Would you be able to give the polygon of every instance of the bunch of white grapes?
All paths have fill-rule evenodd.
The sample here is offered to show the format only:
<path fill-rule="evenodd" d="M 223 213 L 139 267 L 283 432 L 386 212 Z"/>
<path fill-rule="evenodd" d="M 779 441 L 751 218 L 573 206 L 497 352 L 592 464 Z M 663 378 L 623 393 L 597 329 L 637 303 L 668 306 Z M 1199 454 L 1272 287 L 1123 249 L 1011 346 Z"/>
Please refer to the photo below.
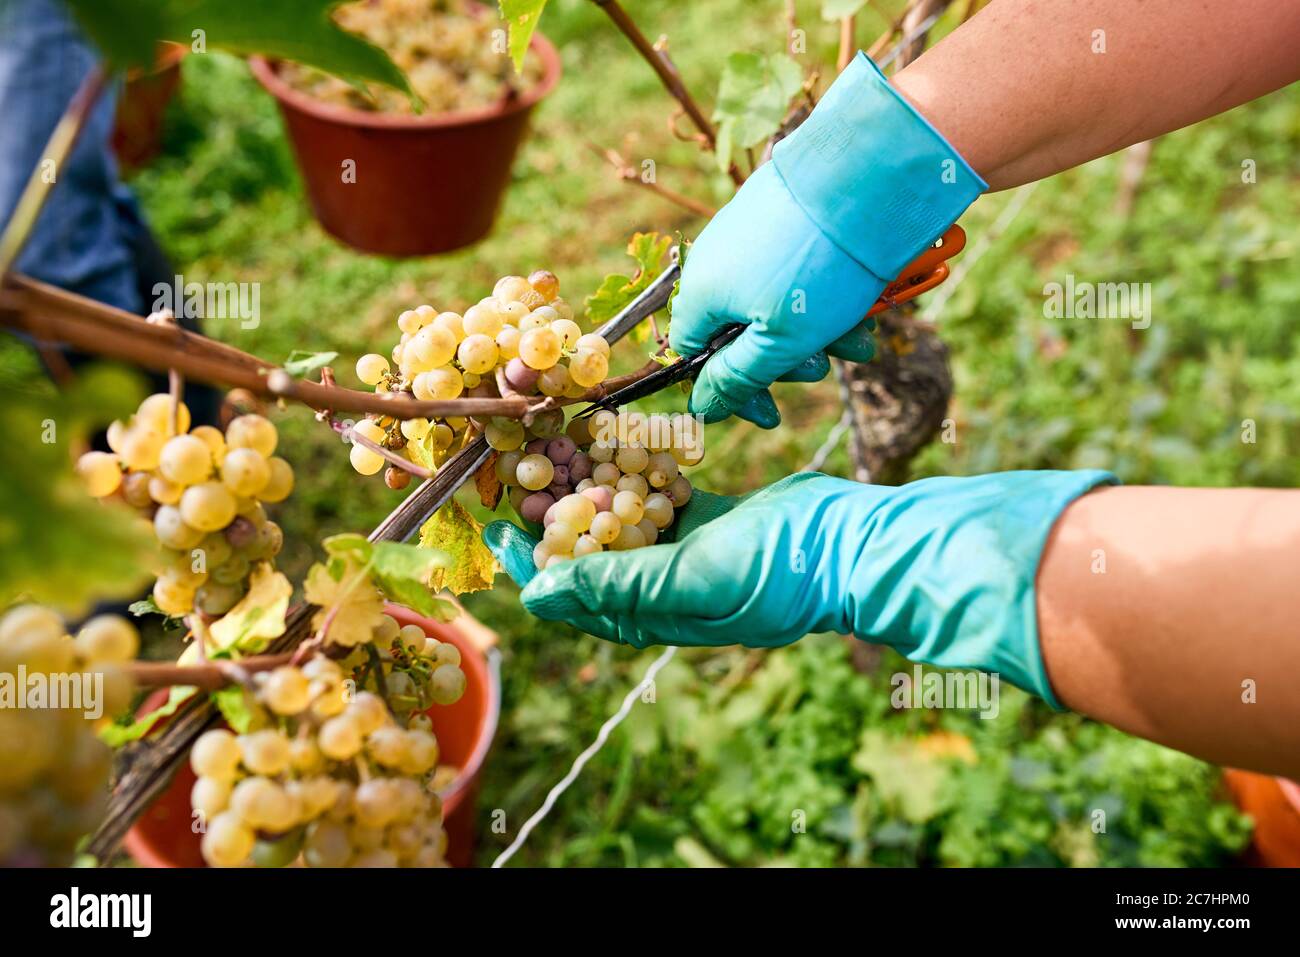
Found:
<path fill-rule="evenodd" d="M 136 656 L 140 639 L 134 627 L 121 617 L 106 615 L 90 618 L 72 638 L 59 615 L 38 605 L 19 605 L 0 618 L 0 866 L 70 866 L 79 840 L 97 827 L 105 810 L 112 753 L 95 734 L 95 726 L 128 708 L 133 688 L 126 663 Z M 34 697 L 38 685 L 48 690 L 40 699 Z"/>
<path fill-rule="evenodd" d="M 425 305 L 402 313 L 396 320 L 402 335 L 389 360 L 378 354 L 362 355 L 355 368 L 359 379 L 380 393 L 408 393 L 421 400 L 451 400 L 462 396 L 495 398 L 501 395 L 498 373 L 509 391 L 525 395 L 577 398 L 606 379 L 609 369 L 610 346 L 601 336 L 583 333 L 570 306 L 559 295 L 559 281 L 550 271 L 539 270 L 527 277 L 505 276 L 495 284 L 492 294 L 460 314 Z M 384 448 L 410 456 L 409 443 L 423 443 L 435 462 L 462 445 L 469 418 L 395 420 L 373 416 L 354 426 L 352 430 Z M 481 424 L 490 446 L 502 452 L 520 448 L 530 436 L 521 421 L 495 417 Z M 384 458 L 357 442 L 349 454 L 353 467 L 362 474 L 374 474 L 384 467 Z M 404 488 L 410 475 L 391 466 L 385 477 L 391 487 Z M 563 428 L 563 414 L 545 416 L 535 428 Z"/>
<path fill-rule="evenodd" d="M 284 543 L 280 527 L 268 519 L 262 503 L 280 503 L 292 492 L 295 475 L 287 460 L 273 455 L 279 438 L 274 425 L 260 414 L 235 417 L 223 432 L 205 424 L 190 430 L 190 412 L 183 402 L 176 404 L 173 423 L 173 399 L 161 392 L 145 399 L 128 422 L 114 421 L 106 433 L 111 452 L 90 451 L 79 458 L 77 470 L 91 494 L 97 498 L 119 497 L 151 520 L 160 548 L 152 599 L 162 612 L 177 617 L 196 611 L 209 618 L 221 617 L 243 597 L 254 564 L 273 559 Z"/>
<path fill-rule="evenodd" d="M 486 108 L 501 101 L 511 87 L 532 85 L 541 78 L 541 66 L 534 56 L 525 59 L 521 77 L 515 76 L 503 42 L 505 24 L 485 11 L 477 13 L 461 0 L 367 0 L 340 6 L 334 16 L 339 25 L 385 50 L 405 75 L 429 114 Z M 357 109 L 395 113 L 412 113 L 411 102 L 403 92 L 384 86 L 375 86 L 367 93 L 348 81 L 296 64 L 284 64 L 282 74 L 291 85 L 316 98 Z"/>
<path fill-rule="evenodd" d="M 204 828 L 200 851 L 211 866 L 284 866 L 300 861 L 309 867 L 442 867 L 447 843 L 436 783 L 440 750 L 427 715 L 415 710 L 397 718 L 389 703 L 401 694 L 389 686 L 390 702 L 370 691 L 354 692 L 355 682 L 344 666 L 320 653 L 299 667 L 288 665 L 257 675 L 255 697 L 262 713 L 259 728 L 241 736 L 222 729 L 204 733 L 191 751 L 191 766 L 198 777 L 191 794 L 191 807 Z M 389 683 L 409 672 L 398 669 L 419 660 L 435 662 L 434 675 L 450 668 L 459 674 L 459 655 L 454 646 L 431 639 L 416 625 L 401 626 L 388 616 L 376 630 L 376 641 L 391 649 Z M 463 673 L 453 697 L 439 696 L 448 704 L 464 691 Z"/>
<path fill-rule="evenodd" d="M 521 449 L 502 452 L 496 460 L 496 475 L 509 489 L 510 501 L 523 519 L 543 525 L 543 538 L 534 550 L 534 563 L 540 569 L 604 550 L 627 550 L 652 545 L 675 520 L 676 510 L 690 501 L 692 486 L 680 469 L 698 464 L 704 454 L 702 425 L 691 416 L 660 414 L 620 413 L 603 410 L 588 418 L 573 419 L 565 435 L 530 441 Z"/>

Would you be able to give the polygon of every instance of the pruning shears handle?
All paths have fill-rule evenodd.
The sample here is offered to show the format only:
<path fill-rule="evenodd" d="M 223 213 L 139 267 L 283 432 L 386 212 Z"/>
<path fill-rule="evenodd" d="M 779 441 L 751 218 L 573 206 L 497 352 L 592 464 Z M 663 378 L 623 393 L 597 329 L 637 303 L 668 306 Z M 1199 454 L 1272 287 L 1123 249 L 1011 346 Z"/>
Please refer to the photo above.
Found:
<path fill-rule="evenodd" d="M 916 297 L 940 285 L 948 276 L 950 271 L 947 261 L 964 249 L 967 235 L 960 226 L 954 224 L 940 238 L 938 242 L 908 264 L 896 279 L 888 285 L 868 312 L 868 317 Z"/>

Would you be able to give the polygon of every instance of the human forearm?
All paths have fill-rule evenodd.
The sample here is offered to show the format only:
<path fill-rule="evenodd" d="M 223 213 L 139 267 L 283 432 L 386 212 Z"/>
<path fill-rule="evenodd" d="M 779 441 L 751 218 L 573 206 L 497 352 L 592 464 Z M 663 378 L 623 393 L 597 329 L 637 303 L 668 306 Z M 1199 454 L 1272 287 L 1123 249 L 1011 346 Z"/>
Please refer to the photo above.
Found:
<path fill-rule="evenodd" d="M 1037 579 L 1040 643 L 1051 686 L 1066 706 L 1130 732 L 1221 763 L 1300 777 L 1300 579 L 1300 491 L 1134 488 L 1103 488 L 1075 501 L 1060 517 L 1045 548 Z"/>
<path fill-rule="evenodd" d="M 987 181 L 994 191 L 1033 181 L 1216 114 L 1300 79 L 1300 4 L 1275 0 L 1242 0 L 1230 5 L 1202 0 L 996 0 L 896 76 L 892 84 L 925 115 Z"/>

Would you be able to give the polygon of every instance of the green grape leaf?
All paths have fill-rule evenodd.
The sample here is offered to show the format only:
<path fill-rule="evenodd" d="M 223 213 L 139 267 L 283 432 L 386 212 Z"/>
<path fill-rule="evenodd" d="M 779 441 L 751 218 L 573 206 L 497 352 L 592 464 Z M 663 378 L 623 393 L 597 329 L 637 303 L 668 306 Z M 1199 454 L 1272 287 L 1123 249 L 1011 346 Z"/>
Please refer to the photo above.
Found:
<path fill-rule="evenodd" d="M 451 563 L 451 556 L 437 548 L 390 542 L 372 542 L 359 535 L 350 534 L 330 537 L 323 544 L 329 554 L 348 558 L 365 569 L 373 582 L 389 600 L 410 608 L 423 615 L 436 617 L 443 613 L 442 602 L 431 593 L 429 581 L 436 569 L 445 568 Z"/>
<path fill-rule="evenodd" d="M 0 422 L 7 440 L 0 444 L 0 605 L 19 597 L 54 607 L 69 616 L 80 615 L 94 600 L 136 598 L 148 582 L 146 570 L 155 550 L 149 529 L 130 508 L 118 502 L 92 500 L 74 474 L 71 445 L 84 443 L 93 427 L 132 413 L 142 395 L 140 379 L 116 367 L 92 366 L 82 370 L 69 388 L 61 392 L 0 388 Z"/>
<path fill-rule="evenodd" d="M 846 17 L 855 15 L 867 4 L 868 0 L 822 0 L 821 9 L 821 17 L 827 21 L 836 21 Z"/>
<path fill-rule="evenodd" d="M 442 566 L 433 570 L 428 583 L 433 590 L 445 588 L 454 594 L 462 594 L 491 588 L 496 572 L 496 562 L 491 552 L 483 542 L 481 536 L 482 527 L 465 508 L 453 499 L 435 512 L 421 529 L 419 547 L 434 548 L 445 554 L 449 560 Z"/>
<path fill-rule="evenodd" d="M 252 653 L 263 651 L 268 642 L 284 633 L 286 615 L 293 588 L 288 579 L 268 562 L 261 562 L 256 565 L 249 580 L 249 588 L 244 597 L 221 618 L 211 625 L 209 631 L 216 649 Z"/>
<path fill-rule="evenodd" d="M 293 350 L 283 365 L 283 369 L 292 376 L 303 378 L 333 362 L 338 356 L 338 352 L 311 352 L 303 350 Z"/>
<path fill-rule="evenodd" d="M 258 711 L 248 690 L 236 683 L 210 693 L 210 700 L 216 706 L 232 729 L 239 734 L 245 734 L 254 729 L 260 718 Z"/>
<path fill-rule="evenodd" d="M 596 292 L 585 299 L 585 315 L 592 324 L 599 324 L 613 317 L 656 279 L 663 270 L 665 257 L 672 244 L 672 238 L 653 232 L 645 233 L 637 232 L 628 243 L 627 252 L 637 263 L 637 268 L 632 277 L 615 274 L 607 275 Z"/>
<path fill-rule="evenodd" d="M 718 128 L 717 162 L 722 170 L 730 168 L 735 151 L 748 149 L 764 142 L 779 130 L 793 99 L 801 90 L 804 80 L 802 67 L 788 55 L 739 52 L 728 56 L 720 81 L 714 115 Z"/>
<path fill-rule="evenodd" d="M 148 67 L 154 62 L 156 44 L 166 41 L 178 42 L 193 49 L 217 49 L 243 56 L 257 54 L 296 61 L 354 81 L 372 81 L 386 84 L 411 95 L 406 78 L 383 50 L 338 27 L 329 14 L 343 0 L 260 0 L 253 4 L 233 3 L 228 0 L 68 0 L 79 22 L 113 68 Z"/>
<path fill-rule="evenodd" d="M 159 721 L 174 714 L 182 705 L 195 695 L 197 689 L 191 686 L 174 686 L 170 689 L 167 701 L 157 709 L 126 723 L 111 723 L 100 730 L 98 736 L 106 745 L 116 748 L 146 736 Z"/>
<path fill-rule="evenodd" d="M 500 0 L 499 5 L 501 16 L 508 24 L 509 38 L 509 52 L 517 72 L 520 68 L 542 13 L 548 0 Z"/>

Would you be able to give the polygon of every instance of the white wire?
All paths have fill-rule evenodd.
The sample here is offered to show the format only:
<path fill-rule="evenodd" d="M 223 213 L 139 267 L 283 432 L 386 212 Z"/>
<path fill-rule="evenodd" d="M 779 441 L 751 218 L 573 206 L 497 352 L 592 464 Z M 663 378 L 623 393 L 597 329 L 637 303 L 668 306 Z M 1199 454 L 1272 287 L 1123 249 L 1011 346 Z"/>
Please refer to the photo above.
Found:
<path fill-rule="evenodd" d="M 824 465 L 829 456 L 836 448 L 851 425 L 851 413 L 846 409 L 831 430 L 823 443 L 817 450 L 811 460 L 801 468 L 799 472 L 819 471 Z"/>
<path fill-rule="evenodd" d="M 659 671 L 673 658 L 677 650 L 676 646 L 669 646 L 648 668 L 642 680 L 628 692 L 619 708 L 601 727 L 593 743 L 577 756 L 567 774 L 552 788 L 539 808 L 522 826 L 514 842 L 494 860 L 491 867 L 498 868 L 505 864 L 521 847 L 533 829 L 550 813 L 558 799 L 578 777 L 587 763 L 604 745 L 612 732 L 627 716 L 638 699 L 650 685 Z"/>

